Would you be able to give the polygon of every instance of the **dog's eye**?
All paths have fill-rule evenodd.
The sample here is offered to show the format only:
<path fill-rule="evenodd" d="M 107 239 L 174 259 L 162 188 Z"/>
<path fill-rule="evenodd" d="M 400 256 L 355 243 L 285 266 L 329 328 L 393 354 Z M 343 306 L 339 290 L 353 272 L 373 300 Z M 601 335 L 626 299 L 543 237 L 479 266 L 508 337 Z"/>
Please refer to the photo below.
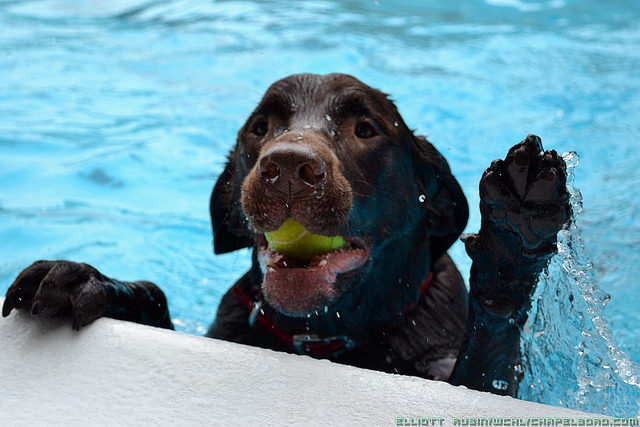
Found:
<path fill-rule="evenodd" d="M 251 128 L 251 133 L 261 137 L 265 135 L 267 135 L 266 134 L 268 130 L 268 121 L 263 119 L 259 119 L 261 120 L 256 121 Z"/>
<path fill-rule="evenodd" d="M 378 133 L 374 127 L 370 123 L 366 121 L 362 121 L 357 124 L 355 128 L 355 135 L 360 138 L 367 139 L 376 136 Z"/>

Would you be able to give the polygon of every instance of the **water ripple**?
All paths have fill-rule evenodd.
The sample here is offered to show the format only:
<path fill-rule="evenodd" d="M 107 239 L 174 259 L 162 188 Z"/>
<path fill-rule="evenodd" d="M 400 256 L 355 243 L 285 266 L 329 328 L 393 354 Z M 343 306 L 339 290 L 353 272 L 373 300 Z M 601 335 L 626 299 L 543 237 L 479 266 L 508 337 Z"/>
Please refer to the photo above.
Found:
<path fill-rule="evenodd" d="M 613 334 L 604 318 L 604 311 L 612 296 L 600 289 L 593 264 L 585 249 L 578 222 L 583 206 L 582 194 L 573 185 L 574 169 L 578 161 L 576 153 L 569 153 L 564 156 L 567 162 L 569 175 L 568 182 L 573 210 L 572 222 L 568 230 L 560 231 L 558 241 L 558 254 L 554 256 L 537 289 L 526 332 L 523 336 L 523 352 L 526 368 L 525 377 L 520 389 L 519 398 L 627 418 L 640 415 L 640 366 L 619 348 Z"/>

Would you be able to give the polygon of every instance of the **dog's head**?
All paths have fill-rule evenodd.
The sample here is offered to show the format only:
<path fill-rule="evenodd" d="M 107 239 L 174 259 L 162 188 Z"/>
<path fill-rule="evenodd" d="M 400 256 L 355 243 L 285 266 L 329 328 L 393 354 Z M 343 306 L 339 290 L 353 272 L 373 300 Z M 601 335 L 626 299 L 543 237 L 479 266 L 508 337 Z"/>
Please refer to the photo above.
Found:
<path fill-rule="evenodd" d="M 276 309 L 287 315 L 299 316 L 318 311 L 320 316 L 342 310 L 353 311 L 363 306 L 378 307 L 380 312 L 396 313 L 406 304 L 415 300 L 433 262 L 441 256 L 457 238 L 466 224 L 468 213 L 466 200 L 445 159 L 425 138 L 415 136 L 407 127 L 394 105 L 385 94 L 364 84 L 353 77 L 341 74 L 320 75 L 302 74 L 288 77 L 273 84 L 242 128 L 225 169 L 215 186 L 210 203 L 216 253 L 224 253 L 253 245 L 262 268 L 262 291 L 266 300 Z M 263 234 L 277 229 L 289 218 L 293 218 L 311 233 L 327 236 L 343 236 L 346 247 L 303 260 L 296 260 L 273 251 Z"/>

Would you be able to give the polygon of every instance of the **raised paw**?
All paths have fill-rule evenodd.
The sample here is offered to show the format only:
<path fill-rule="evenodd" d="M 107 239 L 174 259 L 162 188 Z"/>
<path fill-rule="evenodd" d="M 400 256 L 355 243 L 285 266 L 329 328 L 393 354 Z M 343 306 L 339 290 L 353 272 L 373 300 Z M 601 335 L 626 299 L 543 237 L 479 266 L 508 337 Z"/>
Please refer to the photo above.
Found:
<path fill-rule="evenodd" d="M 103 284 L 109 280 L 94 268 L 86 264 L 77 263 L 66 261 L 37 261 L 20 273 L 8 290 L 2 309 L 2 314 L 4 318 L 15 308 L 28 310 L 34 315 L 46 317 L 70 316 L 75 330 L 83 326 L 104 315 L 107 308 L 107 295 Z"/>
<path fill-rule="evenodd" d="M 485 172 L 480 183 L 481 208 L 483 227 L 495 228 L 497 232 L 507 236 L 513 233 L 518 236 L 521 249 L 525 255 L 541 255 L 555 253 L 556 234 L 569 220 L 571 213 L 568 193 L 566 189 L 566 167 L 564 161 L 554 150 L 544 151 L 540 138 L 534 135 L 528 135 L 526 139 L 510 149 L 505 160 L 495 160 Z"/>

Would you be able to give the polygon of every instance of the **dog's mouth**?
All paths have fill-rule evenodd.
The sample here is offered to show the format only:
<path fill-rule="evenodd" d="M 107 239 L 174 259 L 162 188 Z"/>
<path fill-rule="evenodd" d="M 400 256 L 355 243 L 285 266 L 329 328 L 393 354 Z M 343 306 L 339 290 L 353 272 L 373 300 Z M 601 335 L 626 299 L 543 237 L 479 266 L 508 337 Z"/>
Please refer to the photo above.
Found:
<path fill-rule="evenodd" d="M 262 291 L 268 303 L 281 312 L 290 316 L 301 317 L 315 312 L 329 306 L 342 294 L 342 287 L 337 284 L 336 279 L 339 274 L 353 272 L 364 266 L 369 257 L 369 250 L 363 239 L 356 237 L 341 237 L 341 247 L 330 250 L 326 246 L 321 253 L 314 253 L 302 247 L 299 251 L 277 250 L 278 246 L 272 239 L 268 239 L 261 233 L 257 235 L 258 258 L 263 274 Z M 324 236 L 317 236 L 322 239 L 328 239 Z"/>

